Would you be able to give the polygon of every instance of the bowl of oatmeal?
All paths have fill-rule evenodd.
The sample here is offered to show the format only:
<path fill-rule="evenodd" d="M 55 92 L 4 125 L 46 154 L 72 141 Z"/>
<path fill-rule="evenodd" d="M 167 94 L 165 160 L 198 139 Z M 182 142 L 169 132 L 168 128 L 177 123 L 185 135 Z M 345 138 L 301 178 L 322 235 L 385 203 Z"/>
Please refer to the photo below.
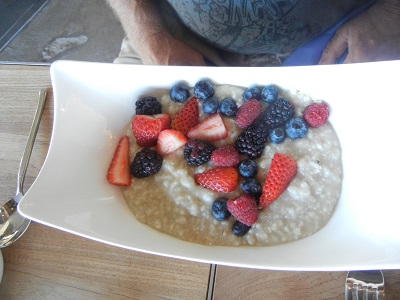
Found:
<path fill-rule="evenodd" d="M 400 238 L 395 230 L 398 226 L 396 192 L 396 178 L 393 173 L 400 165 L 393 130 L 399 103 L 393 100 L 394 78 L 368 76 L 362 74 L 386 74 L 399 66 L 399 62 L 375 63 L 352 65 L 278 68 L 225 68 L 137 66 L 59 61 L 50 66 L 55 98 L 54 123 L 49 153 L 38 177 L 20 204 L 20 210 L 23 215 L 36 221 L 80 236 L 133 250 L 202 262 L 248 267 L 287 270 L 339 270 L 400 267 Z M 229 231 L 232 221 L 228 221 L 221 229 L 221 222 L 206 218 L 214 194 L 188 180 L 188 189 L 192 194 L 201 193 L 202 202 L 189 201 L 188 191 L 167 195 L 162 185 L 170 186 L 193 176 L 184 176 L 181 172 L 191 175 L 202 170 L 176 166 L 183 162 L 177 158 L 164 163 L 165 170 L 148 180 L 153 182 L 135 189 L 133 181 L 131 188 L 126 189 L 108 184 L 105 175 L 118 142 L 129 126 L 134 115 L 134 102 L 143 95 L 153 95 L 165 103 L 166 110 L 171 109 L 165 96 L 174 83 L 184 80 L 190 87 L 203 78 L 210 79 L 217 87 L 229 87 L 227 93 L 239 93 L 244 88 L 256 85 L 261 86 L 272 83 L 279 87 L 282 95 L 293 100 L 300 110 L 310 101 L 321 100 L 329 104 L 331 112 L 328 122 L 321 131 L 294 143 L 293 148 L 282 145 L 266 146 L 266 159 L 260 159 L 259 165 L 264 169 L 258 176 L 265 177 L 272 153 L 279 151 L 291 156 L 297 161 L 298 172 L 280 199 L 259 213 L 259 219 L 244 237 L 232 237 Z M 174 204 L 149 205 L 145 200 L 163 194 L 166 199 L 174 198 Z M 381 99 L 391 103 L 383 108 L 384 113 L 377 113 Z M 318 159 L 311 159 L 309 153 L 318 153 Z M 171 213 L 158 214 L 163 208 Z M 301 203 L 306 199 L 314 199 L 308 203 Z M 199 241 L 196 236 L 207 236 Z M 330 164 L 326 169 L 321 162 Z M 363 81 L 353 81 L 360 76 Z M 385 124 L 384 130 L 377 124 Z"/>

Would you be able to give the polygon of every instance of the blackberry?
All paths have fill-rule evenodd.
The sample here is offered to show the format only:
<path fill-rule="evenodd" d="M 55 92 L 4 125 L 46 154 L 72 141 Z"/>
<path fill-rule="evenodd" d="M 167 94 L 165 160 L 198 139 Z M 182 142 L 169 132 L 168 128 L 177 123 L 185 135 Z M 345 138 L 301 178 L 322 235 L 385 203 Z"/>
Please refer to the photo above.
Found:
<path fill-rule="evenodd" d="M 157 152 L 148 148 L 143 148 L 136 154 L 134 159 L 130 165 L 130 172 L 132 176 L 139 178 L 147 177 L 158 172 L 161 168 L 163 159 Z"/>
<path fill-rule="evenodd" d="M 223 197 L 220 197 L 213 202 L 212 207 L 212 214 L 216 219 L 221 221 L 229 219 L 231 215 L 227 207 L 227 203 L 228 199 Z"/>
<path fill-rule="evenodd" d="M 279 98 L 267 107 L 262 117 L 263 120 L 270 130 L 271 130 L 277 127 L 284 126 L 287 121 L 293 118 L 295 112 L 295 108 L 293 103 L 288 100 L 283 98 Z"/>
<path fill-rule="evenodd" d="M 263 151 L 268 135 L 268 128 L 265 124 L 261 123 L 254 123 L 246 128 L 238 137 L 236 141 L 236 146 L 239 152 L 243 154 L 248 154 L 249 157 L 253 159 L 260 157 Z"/>
<path fill-rule="evenodd" d="M 216 149 L 214 145 L 208 142 L 200 140 L 191 139 L 185 144 L 184 151 L 184 158 L 189 166 L 198 166 L 207 162 L 210 160 L 212 152 Z"/>
<path fill-rule="evenodd" d="M 161 114 L 161 105 L 156 98 L 151 96 L 147 96 L 147 97 L 140 98 L 140 99 L 136 101 L 136 114 L 139 115 L 148 115 Z"/>

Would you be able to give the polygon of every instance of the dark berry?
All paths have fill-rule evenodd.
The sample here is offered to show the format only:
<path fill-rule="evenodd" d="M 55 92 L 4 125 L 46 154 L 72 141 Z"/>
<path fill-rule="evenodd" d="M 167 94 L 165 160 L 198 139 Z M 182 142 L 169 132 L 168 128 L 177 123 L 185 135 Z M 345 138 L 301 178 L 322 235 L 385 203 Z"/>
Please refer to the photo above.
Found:
<path fill-rule="evenodd" d="M 241 186 L 242 189 L 244 193 L 257 197 L 259 197 L 261 194 L 261 185 L 259 181 L 253 177 L 249 178 L 246 178 L 242 181 Z"/>
<path fill-rule="evenodd" d="M 201 100 L 203 100 L 207 99 L 212 96 L 213 96 L 214 92 L 214 88 L 212 84 L 209 81 L 205 80 L 201 80 L 196 83 L 194 87 L 194 93 L 195 97 Z"/>
<path fill-rule="evenodd" d="M 284 141 L 286 136 L 285 131 L 282 127 L 279 127 L 272 129 L 269 134 L 269 138 L 271 142 L 275 144 L 279 144 L 283 142 Z"/>
<path fill-rule="evenodd" d="M 139 178 L 147 177 L 158 172 L 161 168 L 163 159 L 157 152 L 151 149 L 147 148 L 143 148 L 136 154 L 134 159 L 130 165 L 130 172 L 132 176 Z"/>
<path fill-rule="evenodd" d="M 286 132 L 287 136 L 291 139 L 298 139 L 303 138 L 306 134 L 308 130 L 308 127 L 305 121 L 301 118 L 293 118 L 286 123 Z"/>
<path fill-rule="evenodd" d="M 136 114 L 139 115 L 148 115 L 161 114 L 161 105 L 156 98 L 151 96 L 147 96 L 140 99 L 136 101 Z"/>
<path fill-rule="evenodd" d="M 245 129 L 238 137 L 236 141 L 236 145 L 238 152 L 244 154 L 248 154 L 249 157 L 254 159 L 260 157 L 263 151 L 268 135 L 268 129 L 266 125 L 261 123 L 254 123 Z"/>
<path fill-rule="evenodd" d="M 212 213 L 213 215 L 216 219 L 221 221 L 229 219 L 229 218 L 231 215 L 227 208 L 227 203 L 228 199 L 223 197 L 222 197 L 215 200 L 212 205 Z"/>
<path fill-rule="evenodd" d="M 231 117 L 235 116 L 238 109 L 238 107 L 235 101 L 231 98 L 226 98 L 221 101 L 219 111 L 220 109 L 221 114 L 227 117 Z"/>
<path fill-rule="evenodd" d="M 295 109 L 294 104 L 290 101 L 283 98 L 279 98 L 267 107 L 264 114 L 263 114 L 262 118 L 267 126 L 271 130 L 277 127 L 285 125 L 287 121 L 293 118 Z"/>
<path fill-rule="evenodd" d="M 251 159 L 246 159 L 241 162 L 239 166 L 239 173 L 244 177 L 254 177 L 257 172 L 258 167 L 256 161 Z"/>
<path fill-rule="evenodd" d="M 213 114 L 218 112 L 219 105 L 219 101 L 218 99 L 214 97 L 211 97 L 207 99 L 202 103 L 202 109 L 204 113 L 209 114 Z"/>
<path fill-rule="evenodd" d="M 261 92 L 261 97 L 263 101 L 267 103 L 271 103 L 275 101 L 278 97 L 278 92 L 277 88 L 273 85 L 268 85 L 264 87 Z"/>
<path fill-rule="evenodd" d="M 182 83 L 177 83 L 171 88 L 170 93 L 170 97 L 173 101 L 181 103 L 185 102 L 188 98 L 190 94 L 188 86 Z"/>
<path fill-rule="evenodd" d="M 243 96 L 243 101 L 245 102 L 251 99 L 255 99 L 260 100 L 261 98 L 261 94 L 260 90 L 256 87 L 251 87 L 244 91 Z"/>
<path fill-rule="evenodd" d="M 211 157 L 213 151 L 216 149 L 214 145 L 208 142 L 200 140 L 191 139 L 185 144 L 184 151 L 184 158 L 189 166 L 198 166 L 205 163 L 209 161 Z"/>
<path fill-rule="evenodd" d="M 246 225 L 238 221 L 236 221 L 232 227 L 232 231 L 235 235 L 239 236 L 243 236 L 244 235 L 250 230 L 251 226 Z"/>

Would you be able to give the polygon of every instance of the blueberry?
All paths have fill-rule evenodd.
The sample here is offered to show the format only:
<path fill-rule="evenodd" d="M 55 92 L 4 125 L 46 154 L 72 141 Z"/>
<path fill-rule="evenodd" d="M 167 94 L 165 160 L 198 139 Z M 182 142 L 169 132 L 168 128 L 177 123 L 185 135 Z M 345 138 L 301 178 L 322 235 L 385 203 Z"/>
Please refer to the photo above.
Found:
<path fill-rule="evenodd" d="M 284 141 L 286 136 L 285 131 L 282 127 L 277 127 L 270 131 L 269 136 L 270 141 L 275 144 L 279 144 L 283 142 Z"/>
<path fill-rule="evenodd" d="M 244 177 L 252 177 L 256 174 L 257 170 L 257 163 L 255 160 L 249 159 L 245 159 L 247 160 L 242 161 L 239 166 L 239 173 Z"/>
<path fill-rule="evenodd" d="M 246 225 L 238 221 L 236 221 L 233 226 L 232 229 L 232 231 L 235 235 L 239 236 L 243 236 L 244 235 L 250 230 L 251 226 Z"/>
<path fill-rule="evenodd" d="M 207 99 L 202 103 L 202 109 L 204 113 L 209 114 L 213 114 L 218 112 L 219 105 L 219 101 L 218 99 L 214 97 L 211 97 Z"/>
<path fill-rule="evenodd" d="M 243 96 L 243 101 L 245 102 L 251 99 L 255 99 L 260 100 L 261 98 L 261 94 L 260 90 L 256 87 L 251 87 L 244 91 Z"/>
<path fill-rule="evenodd" d="M 273 85 L 268 85 L 264 87 L 261 92 L 261 96 L 262 100 L 268 103 L 271 103 L 275 101 L 278 97 L 278 92 L 277 88 Z"/>
<path fill-rule="evenodd" d="M 204 100 L 214 95 L 214 88 L 212 84 L 209 81 L 205 80 L 201 80 L 196 83 L 194 87 L 194 96 L 201 100 Z"/>
<path fill-rule="evenodd" d="M 242 183 L 241 186 L 242 190 L 247 194 L 257 197 L 259 197 L 261 192 L 261 185 L 258 180 L 253 177 L 249 178 L 245 178 Z"/>
<path fill-rule="evenodd" d="M 308 130 L 307 124 L 305 122 L 302 118 L 293 118 L 287 122 L 286 125 L 286 133 L 289 138 L 294 139 L 298 139 L 303 138 L 306 134 Z"/>
<path fill-rule="evenodd" d="M 222 100 L 220 104 L 220 110 L 221 114 L 227 117 L 231 117 L 235 116 L 238 109 L 236 102 L 231 98 L 226 98 Z"/>
<path fill-rule="evenodd" d="M 229 218 L 231 215 L 227 208 L 227 203 L 228 199 L 223 197 L 222 197 L 215 200 L 212 205 L 212 213 L 213 215 L 216 219 L 221 221 L 229 219 Z"/>
<path fill-rule="evenodd" d="M 189 95 L 190 95 L 188 86 L 182 83 L 177 83 L 171 88 L 170 93 L 170 97 L 173 101 L 181 103 L 185 102 L 188 99 Z"/>

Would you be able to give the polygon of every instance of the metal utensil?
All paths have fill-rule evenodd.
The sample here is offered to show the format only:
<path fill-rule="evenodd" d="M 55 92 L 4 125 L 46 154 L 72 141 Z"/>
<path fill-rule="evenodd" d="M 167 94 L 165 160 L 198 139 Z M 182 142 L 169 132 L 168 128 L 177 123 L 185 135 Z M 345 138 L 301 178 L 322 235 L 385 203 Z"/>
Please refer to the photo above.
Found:
<path fill-rule="evenodd" d="M 26 230 L 30 224 L 30 220 L 25 218 L 19 214 L 17 207 L 24 194 L 23 187 L 25 177 L 34 143 L 46 101 L 47 89 L 41 89 L 39 93 L 39 100 L 37 108 L 28 139 L 20 164 L 17 179 L 17 188 L 15 197 L 4 204 L 0 207 L 0 248 L 4 248 L 17 240 Z"/>
<path fill-rule="evenodd" d="M 374 299 L 379 300 L 385 298 L 384 285 L 384 278 L 383 273 L 379 270 L 368 270 L 364 271 L 349 271 L 346 279 L 345 292 L 345 300 L 367 300 Z"/>

